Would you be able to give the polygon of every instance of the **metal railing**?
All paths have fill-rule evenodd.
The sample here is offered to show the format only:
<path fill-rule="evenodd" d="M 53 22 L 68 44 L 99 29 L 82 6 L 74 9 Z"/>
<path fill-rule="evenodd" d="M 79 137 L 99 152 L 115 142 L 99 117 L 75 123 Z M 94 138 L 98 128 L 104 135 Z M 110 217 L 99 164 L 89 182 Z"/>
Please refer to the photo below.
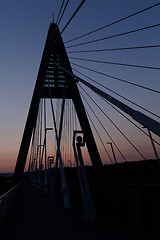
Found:
<path fill-rule="evenodd" d="M 98 181 L 90 180 L 89 183 L 90 190 L 93 199 L 96 212 L 98 218 L 111 223 L 115 225 L 115 227 L 121 227 L 124 229 L 130 229 L 139 236 L 141 237 L 149 235 L 151 237 L 147 239 L 157 239 L 154 237 L 159 236 L 160 240 L 160 231 L 159 227 L 160 217 L 160 183 L 146 183 L 116 182 Z M 71 193 L 72 201 L 75 204 L 81 204 L 81 199 L 80 197 L 78 179 L 77 181 L 69 180 L 68 183 Z"/>
<path fill-rule="evenodd" d="M 0 231 L 2 231 L 2 229 L 9 213 L 11 209 L 12 208 L 17 195 L 24 182 L 25 181 L 22 181 L 15 186 L 0 197 Z"/>

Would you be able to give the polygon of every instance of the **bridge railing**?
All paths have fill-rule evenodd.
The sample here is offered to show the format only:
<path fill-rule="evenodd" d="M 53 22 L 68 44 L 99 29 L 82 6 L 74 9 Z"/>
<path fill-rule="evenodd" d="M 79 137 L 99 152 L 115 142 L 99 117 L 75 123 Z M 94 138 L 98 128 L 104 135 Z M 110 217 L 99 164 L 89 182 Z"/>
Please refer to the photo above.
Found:
<path fill-rule="evenodd" d="M 157 235 L 160 236 L 160 231 L 158 226 L 160 219 L 160 184 L 148 183 L 116 183 L 111 182 L 105 183 L 106 182 L 92 183 L 90 184 L 93 195 L 93 199 L 95 200 L 96 209 L 98 209 L 102 215 L 108 219 L 112 219 L 114 223 L 118 226 L 126 227 L 124 226 L 132 227 L 138 234 L 148 236 L 152 237 Z"/>
<path fill-rule="evenodd" d="M 24 181 L 22 181 L 15 186 L 0 197 L 0 231 L 1 231 L 3 227 L 8 215 L 10 211 L 13 206 L 14 202 L 19 191 L 22 186 Z"/>
<path fill-rule="evenodd" d="M 160 240 L 160 231 L 159 227 L 160 217 L 160 183 L 145 183 L 120 182 L 98 181 L 90 180 L 89 183 L 90 189 L 94 202 L 96 213 L 99 219 L 103 219 L 104 221 L 109 222 L 115 225 L 116 227 L 129 228 L 140 236 L 147 236 L 153 237 L 157 234 Z M 81 203 L 79 191 L 79 186 L 78 181 L 69 180 L 68 183 L 71 192 L 72 202 L 74 202 L 76 206 Z"/>

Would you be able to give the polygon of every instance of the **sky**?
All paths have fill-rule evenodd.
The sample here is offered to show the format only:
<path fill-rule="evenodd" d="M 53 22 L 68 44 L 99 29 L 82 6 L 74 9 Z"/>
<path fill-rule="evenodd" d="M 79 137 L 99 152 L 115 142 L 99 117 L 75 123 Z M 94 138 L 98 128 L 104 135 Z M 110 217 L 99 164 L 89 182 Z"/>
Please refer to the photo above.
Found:
<path fill-rule="evenodd" d="M 46 38 L 49 25 L 52 21 L 52 12 L 56 20 L 62 1 L 58 0 L 26 0 L 22 1 L 18 0 L 0 0 L 0 82 L 1 82 L 0 95 L 0 172 L 13 172 L 25 124 L 34 87 Z M 152 0 L 133 0 L 129 1 L 125 0 L 115 0 L 109 1 L 101 0 L 97 1 L 93 0 L 87 0 L 80 10 L 62 35 L 64 42 L 119 19 L 150 6 L 159 2 Z M 160 51 L 158 47 L 154 49 L 122 51 L 94 53 L 68 53 L 69 57 L 85 58 L 90 59 L 159 67 L 160 57 Z M 159 70 L 153 70 L 124 67 L 112 65 L 100 64 L 70 59 L 71 62 L 109 74 L 141 85 L 160 90 L 159 74 Z M 89 71 L 73 65 L 71 66 L 111 89 L 126 97 L 159 115 L 160 115 L 159 102 L 159 94 L 151 93 L 135 87 L 128 85 Z M 67 51 L 112 48 L 151 45 L 159 44 L 160 34 L 160 26 L 156 28 L 129 35 L 95 43 L 77 47 L 67 48 Z M 65 45 L 68 46 L 136 29 L 159 23 L 160 6 L 153 9 L 98 32 Z M 139 148 L 147 158 L 155 158 L 148 139 L 132 126 L 122 117 L 89 90 L 87 90 L 90 96 L 92 96 L 95 100 L 114 121 Z M 101 114 L 96 106 L 92 103 L 90 99 L 86 96 L 89 103 L 107 127 L 109 131 L 129 160 L 135 160 L 140 159 L 123 138 L 106 118 Z M 61 31 L 73 13 L 80 2 L 79 0 L 70 0 L 67 8 L 59 27 Z M 92 114 L 88 107 L 86 106 L 88 112 L 96 124 L 98 130 L 105 142 L 109 141 Z M 102 158 L 105 159 L 103 151 Z M 120 156 L 116 153 L 120 160 Z M 159 120 L 153 116 L 154 119 Z"/>

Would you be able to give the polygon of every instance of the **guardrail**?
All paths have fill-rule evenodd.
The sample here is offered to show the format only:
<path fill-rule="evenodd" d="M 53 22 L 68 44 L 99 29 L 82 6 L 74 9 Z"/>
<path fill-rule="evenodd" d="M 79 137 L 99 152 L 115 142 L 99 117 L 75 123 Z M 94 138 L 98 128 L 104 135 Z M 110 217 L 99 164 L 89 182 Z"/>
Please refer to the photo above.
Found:
<path fill-rule="evenodd" d="M 96 211 L 98 217 L 110 222 L 114 224 L 119 227 L 132 229 L 135 232 L 137 232 L 137 236 L 147 236 L 154 237 L 148 239 L 152 239 L 158 235 L 160 240 L 160 230 L 159 226 L 160 220 L 160 183 L 134 183 L 116 182 L 94 181 L 89 181 L 90 190 L 93 198 Z M 68 181 L 68 184 L 70 188 L 71 194 L 72 199 L 75 204 L 80 204 L 81 202 L 79 191 L 79 186 L 78 182 Z"/>
<path fill-rule="evenodd" d="M 22 181 L 15 186 L 0 197 L 0 231 L 2 231 L 2 229 L 9 213 L 11 209 L 12 208 L 17 195 L 17 194 L 22 186 L 24 181 Z"/>

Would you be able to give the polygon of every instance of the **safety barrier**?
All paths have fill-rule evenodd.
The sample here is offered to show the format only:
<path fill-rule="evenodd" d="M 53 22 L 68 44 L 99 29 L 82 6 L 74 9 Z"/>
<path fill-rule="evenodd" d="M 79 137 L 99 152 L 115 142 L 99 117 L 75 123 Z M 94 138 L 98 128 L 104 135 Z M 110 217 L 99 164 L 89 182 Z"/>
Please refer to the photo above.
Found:
<path fill-rule="evenodd" d="M 19 183 L 7 192 L 0 197 L 0 231 L 2 231 L 2 229 L 9 213 L 11 209 L 12 208 L 17 195 L 19 191 L 22 186 L 24 181 L 22 181 Z"/>
<path fill-rule="evenodd" d="M 96 212 L 98 218 L 111 223 L 119 227 L 132 229 L 133 232 L 137 232 L 137 236 L 148 236 L 152 237 L 159 236 L 160 240 L 160 230 L 159 226 L 160 218 L 160 183 L 134 183 L 116 182 L 94 181 L 89 181 L 90 190 L 93 198 Z M 78 181 L 74 181 L 70 180 L 68 183 L 71 193 L 72 201 L 76 206 L 81 204 L 80 191 Z"/>

